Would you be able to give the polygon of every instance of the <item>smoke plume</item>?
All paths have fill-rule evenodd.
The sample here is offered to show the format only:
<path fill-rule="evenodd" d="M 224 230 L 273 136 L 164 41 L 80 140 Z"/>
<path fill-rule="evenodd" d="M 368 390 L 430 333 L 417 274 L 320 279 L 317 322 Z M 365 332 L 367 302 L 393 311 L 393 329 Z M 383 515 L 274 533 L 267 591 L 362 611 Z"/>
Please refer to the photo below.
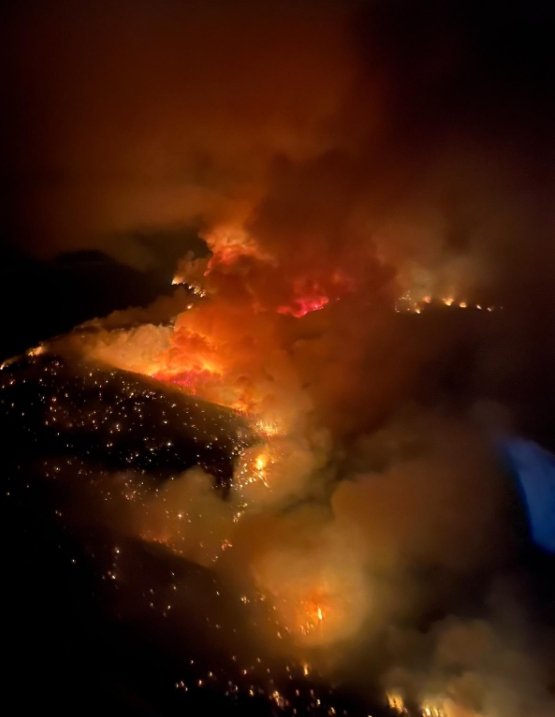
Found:
<path fill-rule="evenodd" d="M 3 150 L 7 177 L 14 181 L 5 206 L 8 224 L 30 252 L 40 257 L 78 248 L 98 248 L 142 270 L 156 262 L 156 248 L 137 241 L 137 231 L 153 228 L 192 228 L 206 244 L 207 256 L 195 256 L 184 246 L 172 297 L 93 320 L 45 346 L 46 351 L 144 375 L 244 415 L 257 439 L 234 455 L 233 479 L 225 494 L 207 471 L 195 466 L 131 502 L 122 497 L 96 517 L 110 529 L 209 568 L 271 614 L 255 639 L 317 666 L 332 680 L 349 673 L 356 689 L 364 690 L 359 657 L 380 644 L 384 663 L 370 669 L 398 712 L 415 704 L 451 717 L 514 717 L 553 713 L 549 666 L 524 643 L 534 628 L 531 618 L 517 634 L 500 621 L 497 608 L 486 607 L 492 574 L 512 571 L 521 539 L 512 520 L 514 495 L 477 408 L 484 400 L 500 403 L 520 430 L 543 439 L 553 399 L 549 370 L 554 344 L 546 317 L 553 308 L 552 193 L 553 107 L 548 9 L 536 3 L 498 3 L 316 2 L 100 2 L 82 7 L 60 1 L 47 6 L 37 1 L 5 9 L 10 36 L 3 49 L 8 79 L 1 90 L 15 125 Z M 128 472 L 125 484 L 142 485 L 142 475 Z M 108 478 L 116 495 L 121 474 Z"/>

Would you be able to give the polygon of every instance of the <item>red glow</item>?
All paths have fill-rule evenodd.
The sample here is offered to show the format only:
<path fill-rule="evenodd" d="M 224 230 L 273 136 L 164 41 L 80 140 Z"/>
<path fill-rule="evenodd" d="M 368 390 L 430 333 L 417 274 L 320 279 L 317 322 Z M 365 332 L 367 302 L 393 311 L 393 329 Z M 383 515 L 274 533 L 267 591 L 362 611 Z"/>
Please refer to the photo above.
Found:
<path fill-rule="evenodd" d="M 158 380 L 175 384 L 186 388 L 191 394 L 195 394 L 198 386 L 205 384 L 214 378 L 214 373 L 206 369 L 198 370 L 193 369 L 174 374 L 170 374 L 164 371 L 159 371 L 151 376 Z"/>
<path fill-rule="evenodd" d="M 291 315 L 297 318 L 300 318 L 308 313 L 322 309 L 325 305 L 329 303 L 329 298 L 326 296 L 307 296 L 295 299 L 291 306 L 282 306 L 278 307 L 277 311 L 282 314 Z"/>

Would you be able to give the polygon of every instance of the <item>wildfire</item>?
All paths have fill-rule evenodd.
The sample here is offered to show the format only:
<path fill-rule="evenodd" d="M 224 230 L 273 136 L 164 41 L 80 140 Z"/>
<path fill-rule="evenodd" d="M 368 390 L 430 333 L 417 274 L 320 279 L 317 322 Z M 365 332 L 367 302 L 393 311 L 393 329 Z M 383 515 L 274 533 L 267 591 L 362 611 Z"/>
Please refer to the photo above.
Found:
<path fill-rule="evenodd" d="M 257 431 L 264 437 L 269 438 L 284 434 L 285 433 L 284 429 L 279 426 L 277 422 L 273 421 L 261 420 L 257 420 L 254 425 Z"/>
<path fill-rule="evenodd" d="M 395 305 L 395 311 L 398 313 L 402 312 L 413 313 L 418 315 L 434 306 L 441 305 L 462 309 L 467 309 L 484 310 L 481 304 L 473 304 L 463 299 L 459 300 L 452 296 L 441 297 L 439 300 L 429 295 L 416 299 L 412 297 L 410 292 L 408 292 L 399 298 Z M 488 306 L 486 311 L 491 312 L 495 310 L 496 306 Z"/>
<path fill-rule="evenodd" d="M 426 704 L 423 704 L 421 710 L 422 708 L 422 714 L 426 717 L 448 717 L 445 712 L 441 709 L 434 705 L 430 706 Z"/>
<path fill-rule="evenodd" d="M 300 610 L 298 628 L 303 635 L 307 635 L 318 629 L 321 629 L 323 621 L 327 619 L 327 615 L 331 607 L 329 598 L 321 594 L 318 594 L 300 602 Z"/>
<path fill-rule="evenodd" d="M 389 693 L 386 695 L 387 699 L 387 703 L 389 708 L 401 714 L 408 714 L 407 710 L 406 710 L 403 697 L 397 693 Z"/>
<path fill-rule="evenodd" d="M 273 606 L 280 635 L 286 634 L 296 643 L 309 647 L 330 644 L 353 635 L 360 626 L 368 610 L 368 589 L 366 578 L 355 564 L 351 564 L 348 556 L 330 545 L 317 544 L 312 551 L 279 549 L 264 552 L 253 566 L 255 581 L 260 592 L 265 595 Z M 310 670 L 309 663 L 304 663 L 303 671 L 306 676 Z"/>
<path fill-rule="evenodd" d="M 284 321 L 276 317 L 281 314 L 299 319 L 311 312 L 320 311 L 355 289 L 355 280 L 341 267 L 326 268 L 324 264 L 319 264 L 302 273 L 298 267 L 289 273 L 276 256 L 270 256 L 241 226 L 221 226 L 215 228 L 204 237 L 212 253 L 209 257 L 195 258 L 190 254 L 180 262 L 172 283 L 185 286 L 201 300 L 193 304 L 179 304 L 179 312 L 169 324 L 142 323 L 129 329 L 104 329 L 97 334 L 84 333 L 74 341 L 87 357 L 173 385 L 204 400 L 230 408 L 245 416 L 256 432 L 265 440 L 288 435 L 306 409 L 306 395 L 283 350 L 281 334 Z M 263 484 L 267 482 L 261 471 L 251 471 L 251 477 Z"/>
<path fill-rule="evenodd" d="M 29 356 L 34 357 L 42 355 L 45 351 L 46 350 L 44 345 L 40 344 L 37 347 L 27 350 L 26 354 Z"/>
<path fill-rule="evenodd" d="M 277 311 L 282 314 L 288 314 L 298 318 L 300 318 L 311 312 L 323 309 L 329 302 L 329 297 L 321 295 L 319 296 L 309 296 L 296 298 L 291 306 L 282 306 L 278 307 Z"/>
<path fill-rule="evenodd" d="M 193 369 L 179 372 L 174 374 L 163 371 L 157 371 L 151 374 L 152 378 L 166 382 L 175 384 L 188 390 L 189 393 L 196 394 L 199 386 L 207 383 L 215 378 L 219 374 L 207 368 L 202 369 Z"/>
<path fill-rule="evenodd" d="M 408 717 L 412 715 L 420 717 L 484 717 L 473 711 L 454 703 L 451 699 L 445 699 L 441 698 L 430 700 L 427 699 L 415 707 L 408 708 L 404 698 L 399 692 L 391 692 L 386 694 L 387 705 L 390 709 L 400 715 L 404 715 Z"/>
<path fill-rule="evenodd" d="M 212 252 L 212 256 L 208 261 L 205 277 L 218 267 L 232 267 L 246 257 L 253 258 L 264 263 L 273 263 L 273 257 L 262 250 L 257 242 L 248 234 L 242 228 L 228 225 L 224 225 L 216 228 L 204 237 Z"/>
<path fill-rule="evenodd" d="M 188 259 L 181 264 L 171 283 L 186 286 L 199 300 L 192 309 L 182 301 L 177 316 L 168 324 L 146 324 L 127 330 L 105 330 L 84 344 L 93 358 L 173 384 L 184 392 L 228 408 L 245 417 L 257 442 L 232 449 L 233 480 L 230 499 L 224 503 L 214 492 L 211 476 L 205 473 L 170 482 L 149 502 L 147 518 L 142 518 L 142 537 L 205 565 L 233 560 L 245 550 L 243 535 L 259 515 L 295 513 L 301 498 L 312 495 L 312 488 L 328 458 L 325 435 L 305 430 L 314 415 L 312 400 L 291 359 L 290 345 L 283 343 L 283 333 L 304 338 L 305 326 L 293 320 L 325 309 L 354 289 L 356 283 L 342 272 L 317 270 L 304 276 L 298 267 L 289 274 L 281 269 L 277 260 L 265 254 L 246 233 L 222 229 L 205 237 L 213 253 L 208 259 Z M 246 564 L 254 586 L 272 608 L 272 632 L 304 649 L 329 645 L 355 636 L 367 617 L 370 600 L 369 578 L 360 561 L 350 559 L 352 545 L 338 545 L 323 531 L 298 538 L 294 528 L 264 544 L 263 531 Z M 463 309 L 482 308 L 454 295 L 439 299 L 429 294 L 415 298 L 408 293 L 400 298 L 395 310 L 421 314 L 443 306 Z M 389 707 L 401 714 L 409 714 L 402 698 L 395 694 L 388 696 Z M 422 707 L 424 717 L 442 717 L 447 713 L 428 705 Z M 277 275 L 276 290 L 264 294 L 264 282 Z M 271 695 L 278 708 L 283 704 L 280 692 Z M 304 662 L 302 672 L 307 677 L 311 668 Z M 263 266 L 260 279 L 253 266 Z M 214 443 L 222 438 L 216 434 L 209 438 Z"/>
<path fill-rule="evenodd" d="M 288 304 L 277 306 L 277 312 L 285 315 L 289 315 L 300 318 L 312 312 L 321 310 L 329 304 L 332 298 L 336 300 L 353 291 L 355 287 L 354 282 L 340 271 L 336 271 L 329 277 L 325 277 L 321 280 L 310 279 L 305 277 L 295 279 L 292 283 L 293 298 Z"/>
<path fill-rule="evenodd" d="M 273 470 L 280 458 L 277 451 L 266 445 L 263 450 L 257 449 L 245 450 L 239 459 L 239 464 L 235 472 L 235 483 L 239 489 L 243 489 L 254 484 L 261 485 L 267 489 L 272 488 Z"/>
<path fill-rule="evenodd" d="M 200 298 L 204 298 L 206 295 L 206 291 L 199 284 L 193 283 L 188 282 L 186 278 L 177 272 L 172 279 L 172 285 L 177 286 L 184 286 L 190 290 L 194 295 Z"/>

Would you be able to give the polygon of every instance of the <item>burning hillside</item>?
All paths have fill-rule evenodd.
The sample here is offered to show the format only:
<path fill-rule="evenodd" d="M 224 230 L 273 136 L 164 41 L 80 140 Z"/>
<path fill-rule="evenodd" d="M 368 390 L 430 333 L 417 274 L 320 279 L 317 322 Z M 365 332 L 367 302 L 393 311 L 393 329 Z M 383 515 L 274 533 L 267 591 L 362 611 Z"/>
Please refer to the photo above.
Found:
<path fill-rule="evenodd" d="M 54 665 L 58 623 L 67 625 L 66 672 L 42 681 L 43 690 L 90 692 L 85 675 L 96 674 L 124 713 L 274 715 L 327 717 L 546 717 L 554 714 L 553 596 L 543 576 L 553 570 L 552 559 L 529 538 L 530 511 L 514 470 L 549 478 L 555 396 L 551 379 L 553 358 L 553 104 L 551 11 L 536 2 L 491 3 L 386 0 L 227 2 L 124 0 L 79 7 L 67 0 L 33 1 L 8 8 L 2 50 L 8 81 L 1 87 L 8 112 L 0 215 L 13 266 L 78 252 L 82 278 L 93 257 L 110 257 L 110 276 L 117 284 L 117 261 L 133 274 L 133 299 L 109 281 L 90 281 L 85 291 L 103 295 L 98 310 L 65 311 L 82 300 L 79 279 L 43 290 L 32 302 L 61 315 L 26 335 L 29 313 L 9 290 L 4 310 L 33 347 L 0 369 L 0 425 L 5 444 L 5 501 L 10 544 L 7 573 L 22 588 L 13 605 L 22 633 L 36 635 L 54 625 L 37 663 Z M 141 305 L 93 317 L 136 300 L 144 276 L 150 290 Z M 7 285 L 32 293 L 27 274 Z M 537 502 L 549 516 L 551 502 L 548 490 Z M 29 657 L 13 672 L 27 680 Z M 95 715 L 111 700 L 102 696 Z"/>
<path fill-rule="evenodd" d="M 448 615 L 462 576 L 479 575 L 510 554 L 511 541 L 502 519 L 509 498 L 489 447 L 465 419 L 414 405 L 404 417 L 387 407 L 415 396 L 416 386 L 437 356 L 413 354 L 410 370 L 402 370 L 385 348 L 396 345 L 402 354 L 430 330 L 414 316 L 412 329 L 399 332 L 397 285 L 390 270 L 369 254 L 375 284 L 367 284 L 345 264 L 327 271 L 322 263 L 309 267 L 305 276 L 250 240 L 218 243 L 229 234 L 219 231 L 206 238 L 213 252 L 208 260 L 188 258 L 180 264 L 174 299 L 163 299 L 149 308 L 119 312 L 46 343 L 4 366 L 2 378 L 3 433 L 12 442 L 27 431 L 30 443 L 27 465 L 53 484 L 53 500 L 67 530 L 74 536 L 112 536 L 112 548 L 99 550 L 100 575 L 119 586 L 118 614 L 125 619 L 144 608 L 157 611 L 185 636 L 190 629 L 184 610 L 192 611 L 210 629 L 198 639 L 207 651 L 211 630 L 222 631 L 222 641 L 205 676 L 193 658 L 176 686 L 186 694 L 208 689 L 236 704 L 259 695 L 271 709 L 294 714 L 361 714 L 368 710 L 452 717 L 497 714 L 485 705 L 498 699 L 485 688 L 478 673 L 474 696 L 454 694 L 448 678 L 412 677 L 393 665 L 381 642 L 399 620 L 424 620 L 426 610 Z M 205 607 L 196 601 L 206 588 L 184 578 L 188 597 L 181 597 L 179 573 L 195 565 L 212 572 L 225 612 L 213 618 L 213 594 Z M 135 573 L 121 554 L 139 555 L 155 548 L 161 571 L 176 558 L 183 563 L 168 581 Z M 343 673 L 359 650 L 380 650 L 383 662 L 363 689 Z M 433 322 L 441 321 L 448 336 L 453 317 L 450 299 L 439 303 L 423 301 Z M 474 307 L 471 347 L 494 318 Z M 434 570 L 441 596 L 434 596 L 413 571 Z M 361 342 L 361 319 L 377 331 Z M 414 591 L 413 599 L 399 598 L 398 589 Z M 380 692 L 391 686 L 399 691 L 380 698 Z M 346 708 L 349 693 L 361 700 Z M 367 375 L 370 366 L 380 366 L 378 374 Z M 432 658 L 433 643 L 423 648 Z"/>

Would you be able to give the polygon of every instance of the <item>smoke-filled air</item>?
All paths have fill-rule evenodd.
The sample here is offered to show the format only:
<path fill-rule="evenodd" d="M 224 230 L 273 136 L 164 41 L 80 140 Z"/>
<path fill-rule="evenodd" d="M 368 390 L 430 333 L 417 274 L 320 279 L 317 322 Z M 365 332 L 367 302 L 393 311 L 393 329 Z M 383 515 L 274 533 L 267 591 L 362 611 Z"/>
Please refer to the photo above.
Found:
<path fill-rule="evenodd" d="M 360 716 L 398 714 L 431 717 L 548 717 L 554 715 L 553 602 L 539 608 L 522 560 L 526 518 L 517 484 L 507 464 L 504 440 L 534 440 L 552 449 L 553 270 L 553 111 L 550 25 L 544 5 L 394 0 L 363 2 L 204 2 L 92 2 L 21 3 L 3 11 L 11 34 L 2 51 L 18 94 L 7 89 L 16 123 L 5 157 L 10 172 L 32 178 L 5 210 L 10 226 L 19 228 L 26 251 L 42 260 L 63 252 L 94 248 L 142 272 L 156 266 L 168 233 L 183 233 L 183 249 L 158 300 L 90 320 L 3 363 L 0 382 L 9 424 L 24 409 L 59 445 L 40 465 L 40 482 L 59 492 L 64 530 L 86 547 L 90 535 L 100 536 L 98 584 L 117 583 L 119 597 L 105 601 L 108 615 L 157 635 L 151 620 L 172 621 L 172 650 L 187 668 L 166 686 L 184 699 L 213 690 L 231 704 L 262 696 L 267 714 Z M 127 553 L 149 555 L 144 573 Z M 137 238 L 142 230 L 158 238 L 147 243 Z"/>

